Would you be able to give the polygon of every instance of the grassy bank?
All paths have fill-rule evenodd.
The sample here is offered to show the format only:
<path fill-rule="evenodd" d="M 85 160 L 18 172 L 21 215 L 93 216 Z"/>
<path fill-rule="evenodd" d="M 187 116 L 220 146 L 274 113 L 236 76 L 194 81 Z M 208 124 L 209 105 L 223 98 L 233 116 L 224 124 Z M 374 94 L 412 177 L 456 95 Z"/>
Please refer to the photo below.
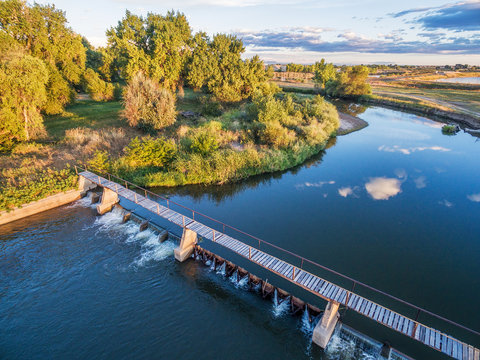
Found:
<path fill-rule="evenodd" d="M 174 186 L 190 184 L 222 184 L 243 179 L 260 174 L 284 170 L 300 164 L 323 149 L 329 138 L 334 135 L 339 125 L 338 114 L 334 107 L 320 98 L 293 96 L 283 93 L 233 104 L 218 103 L 201 93 L 186 89 L 184 97 L 177 98 L 177 119 L 174 124 L 159 131 L 147 133 L 128 126 L 121 115 L 121 102 L 106 102 L 80 101 L 68 108 L 63 114 L 47 117 L 45 123 L 48 136 L 40 141 L 19 144 L 10 153 L 0 155 L 1 176 L 0 209 L 12 208 L 75 187 L 75 177 L 69 166 L 81 164 L 108 171 L 143 186 Z M 29 168 L 24 172 L 17 170 Z"/>
<path fill-rule="evenodd" d="M 300 164 L 323 149 L 330 136 L 334 135 L 339 125 L 338 115 L 334 107 L 320 98 L 306 98 L 280 94 L 229 105 L 206 102 L 203 94 L 187 91 L 184 97 L 178 100 L 177 107 L 179 115 L 175 124 L 150 137 L 142 136 L 123 149 L 119 156 L 109 152 L 97 152 L 89 163 L 96 167 L 116 174 L 140 185 L 147 186 L 174 186 L 192 184 L 222 184 L 247 178 L 256 175 L 284 170 Z M 194 113 L 185 114 L 186 110 Z"/>

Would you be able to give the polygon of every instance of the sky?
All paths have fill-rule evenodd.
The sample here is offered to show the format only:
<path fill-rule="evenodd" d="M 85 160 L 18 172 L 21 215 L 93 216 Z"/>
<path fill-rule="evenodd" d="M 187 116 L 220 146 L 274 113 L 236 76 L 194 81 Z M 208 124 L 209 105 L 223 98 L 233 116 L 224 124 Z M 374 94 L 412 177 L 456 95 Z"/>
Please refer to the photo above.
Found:
<path fill-rule="evenodd" d="M 177 10 L 185 14 L 194 32 L 205 31 L 211 36 L 217 33 L 232 33 L 243 39 L 246 49 L 245 56 L 250 57 L 257 54 L 267 63 L 286 63 L 291 62 L 308 64 L 323 58 L 336 64 L 390 64 L 435 65 L 465 63 L 480 66 L 480 0 L 455 2 L 444 2 L 447 0 L 404 0 L 400 1 L 382 0 L 230 0 L 36 0 L 42 4 L 53 3 L 56 7 L 65 11 L 71 28 L 85 37 L 95 46 L 106 45 L 105 31 L 119 22 L 127 9 L 137 15 L 145 15 L 149 12 L 164 14 L 169 10 Z"/>

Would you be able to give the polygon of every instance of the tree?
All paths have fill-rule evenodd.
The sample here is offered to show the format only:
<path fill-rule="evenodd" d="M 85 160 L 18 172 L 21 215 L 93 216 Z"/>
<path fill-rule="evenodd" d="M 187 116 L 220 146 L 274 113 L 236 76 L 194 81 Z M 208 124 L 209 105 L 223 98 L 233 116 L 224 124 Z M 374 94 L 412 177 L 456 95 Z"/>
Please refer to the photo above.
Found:
<path fill-rule="evenodd" d="M 125 16 L 118 24 L 107 31 L 108 51 L 114 59 L 112 66 L 113 73 L 119 73 L 122 80 L 131 80 L 140 70 L 163 86 L 172 90 L 176 88 L 188 57 L 188 46 L 191 36 L 191 29 L 185 16 L 178 12 L 168 12 L 166 16 L 150 13 L 145 18 L 133 14 L 127 11 Z"/>
<path fill-rule="evenodd" d="M 126 87 L 124 93 L 124 108 L 123 115 L 127 118 L 129 125 L 141 128 L 147 131 L 158 130 L 174 123 L 176 119 L 175 96 L 170 90 L 160 87 L 158 83 L 147 77 L 142 72 L 138 72 L 133 78 Z"/>
<path fill-rule="evenodd" d="M 84 74 L 84 83 L 83 85 L 85 90 L 90 96 L 94 101 L 109 101 L 114 99 L 114 85 L 110 83 L 104 81 L 100 78 L 99 74 L 92 69 L 88 68 Z"/>
<path fill-rule="evenodd" d="M 206 85 L 208 80 L 211 76 L 213 71 L 212 67 L 214 62 L 209 45 L 209 39 L 206 33 L 202 32 L 198 32 L 193 38 L 191 42 L 192 53 L 188 60 L 186 67 L 186 80 L 189 85 L 195 89 L 200 89 Z"/>
<path fill-rule="evenodd" d="M 325 88 L 327 95 L 334 97 L 359 97 L 359 96 L 371 94 L 371 88 L 367 81 L 369 70 L 366 66 L 358 65 L 353 67 L 347 66 L 342 68 L 340 72 L 336 76 L 335 80 L 331 80 L 327 82 Z"/>
<path fill-rule="evenodd" d="M 73 85 L 78 85 L 85 68 L 85 50 L 80 36 L 76 34 L 66 26 L 67 21 L 64 12 L 57 9 L 52 5 L 43 5 L 35 4 L 31 6 L 22 0 L 6 0 L 0 2 L 0 31 L 9 42 L 13 42 L 20 46 L 25 53 L 43 60 L 49 73 L 50 81 L 47 87 L 48 99 L 45 111 L 49 113 L 57 113 L 61 111 L 67 100 L 71 99 Z"/>
<path fill-rule="evenodd" d="M 336 74 L 336 71 L 332 63 L 327 63 L 326 64 L 325 59 L 322 58 L 320 62 L 316 62 L 314 66 L 314 81 L 316 86 L 320 88 L 324 88 L 325 84 L 330 80 L 334 79 Z"/>
<path fill-rule="evenodd" d="M 40 111 L 47 99 L 46 86 L 48 79 L 48 71 L 45 65 L 40 59 L 28 55 L 24 56 L 14 56 L 10 59 L 4 60 L 0 63 L 0 120 L 0 145 L 7 145 L 13 141 L 29 140 L 37 136 L 41 135 L 44 130 L 43 125 L 43 120 Z"/>

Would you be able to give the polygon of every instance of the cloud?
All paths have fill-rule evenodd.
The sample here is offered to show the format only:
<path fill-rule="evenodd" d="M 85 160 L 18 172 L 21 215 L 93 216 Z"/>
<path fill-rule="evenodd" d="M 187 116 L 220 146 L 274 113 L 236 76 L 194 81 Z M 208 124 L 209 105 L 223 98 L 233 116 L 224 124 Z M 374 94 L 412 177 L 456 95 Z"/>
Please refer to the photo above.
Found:
<path fill-rule="evenodd" d="M 467 198 L 472 201 L 475 202 L 480 202 L 480 193 L 476 193 L 476 194 L 467 195 Z"/>
<path fill-rule="evenodd" d="M 415 13 L 422 13 L 419 17 L 415 18 L 413 22 L 420 25 L 427 30 L 446 29 L 456 31 L 473 31 L 480 30 L 480 2 L 477 0 L 469 1 L 459 2 L 438 7 L 429 7 L 412 9 L 399 12 L 390 15 L 396 18 L 401 17 Z"/>
<path fill-rule="evenodd" d="M 421 7 L 423 8 L 418 8 L 410 9 L 402 11 L 395 13 L 390 13 L 389 15 L 395 18 L 402 17 L 413 13 L 424 12 L 435 8 L 433 7 Z"/>
<path fill-rule="evenodd" d="M 419 147 L 415 147 L 403 148 L 398 145 L 391 146 L 381 145 L 378 149 L 379 151 L 390 152 L 399 152 L 405 155 L 409 155 L 415 152 L 419 151 L 423 151 L 427 150 L 436 151 L 446 152 L 451 151 L 451 149 L 439 146 Z"/>
<path fill-rule="evenodd" d="M 448 200 L 444 199 L 444 200 L 437 202 L 441 205 L 445 205 L 444 206 L 448 207 L 448 208 L 453 206 L 453 203 L 449 202 Z"/>
<path fill-rule="evenodd" d="M 378 177 L 370 178 L 370 181 L 365 184 L 365 188 L 372 198 L 376 200 L 386 200 L 396 195 L 401 192 L 401 184 L 402 182 L 398 179 L 394 178 Z"/>
<path fill-rule="evenodd" d="M 415 179 L 414 180 L 415 184 L 417 189 L 421 189 L 426 187 L 426 178 L 425 176 L 421 176 Z"/>
<path fill-rule="evenodd" d="M 339 188 L 338 191 L 339 195 L 346 198 L 347 197 L 350 195 L 353 195 L 353 191 L 352 187 L 341 187 L 343 188 Z"/>

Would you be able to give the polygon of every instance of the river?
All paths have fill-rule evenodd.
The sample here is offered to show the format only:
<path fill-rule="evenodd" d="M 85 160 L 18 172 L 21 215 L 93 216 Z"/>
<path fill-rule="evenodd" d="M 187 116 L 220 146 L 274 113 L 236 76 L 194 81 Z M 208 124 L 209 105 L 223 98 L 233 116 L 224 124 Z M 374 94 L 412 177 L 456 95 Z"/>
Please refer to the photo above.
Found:
<path fill-rule="evenodd" d="M 480 77 L 460 77 L 456 78 L 448 78 L 435 80 L 438 82 L 458 83 L 471 84 L 480 84 Z"/>
<path fill-rule="evenodd" d="M 442 135 L 440 123 L 402 112 L 373 107 L 358 115 L 370 123 L 366 129 L 333 140 L 323 153 L 294 169 L 219 187 L 188 187 L 172 190 L 157 189 L 176 201 L 410 302 L 477 330 L 480 323 L 478 300 L 480 293 L 480 165 L 480 141 L 468 134 Z M 325 352 L 311 345 L 311 325 L 303 318 L 290 316 L 283 305 L 276 306 L 269 300 L 197 262 L 176 263 L 173 258 L 174 241 L 160 244 L 152 231 L 138 232 L 138 225 L 132 222 L 120 225 L 120 214 L 115 211 L 98 218 L 86 199 L 0 228 L 0 359 L 84 358 L 147 359 L 209 359 L 213 358 L 246 359 L 375 359 L 379 346 L 349 336 L 347 330 L 338 332 Z M 440 354 L 349 311 L 344 320 L 347 325 L 379 341 L 387 340 L 397 349 L 418 359 L 443 358 Z M 421 316 L 423 320 L 477 346 L 478 340 L 457 329 Z M 300 297 L 323 308 L 323 303 L 301 292 Z"/>

